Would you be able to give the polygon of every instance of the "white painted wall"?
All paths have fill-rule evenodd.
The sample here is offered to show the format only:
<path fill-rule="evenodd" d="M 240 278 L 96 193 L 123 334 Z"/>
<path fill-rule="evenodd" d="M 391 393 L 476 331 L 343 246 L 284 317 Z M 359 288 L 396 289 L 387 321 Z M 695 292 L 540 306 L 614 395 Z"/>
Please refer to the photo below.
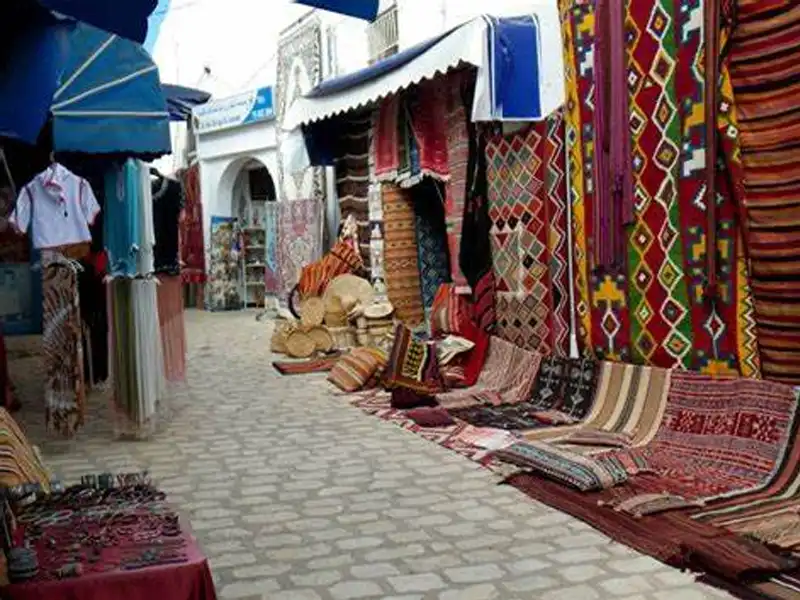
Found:
<path fill-rule="evenodd" d="M 212 216 L 236 216 L 238 208 L 234 190 L 239 175 L 245 165 L 253 159 L 263 164 L 277 183 L 278 173 L 278 162 L 276 132 L 276 122 L 272 120 L 205 134 L 199 136 L 197 146 L 198 158 L 200 165 L 201 195 L 204 213 L 204 239 L 207 247 L 210 239 L 210 222 Z"/>

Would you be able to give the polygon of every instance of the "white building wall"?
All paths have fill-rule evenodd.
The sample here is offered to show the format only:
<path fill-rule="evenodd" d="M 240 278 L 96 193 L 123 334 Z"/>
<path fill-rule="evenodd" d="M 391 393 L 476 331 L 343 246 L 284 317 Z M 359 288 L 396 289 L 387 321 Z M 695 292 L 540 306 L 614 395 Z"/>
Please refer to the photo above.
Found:
<path fill-rule="evenodd" d="M 277 183 L 278 165 L 276 122 L 272 120 L 205 134 L 198 137 L 197 153 L 200 166 L 201 193 L 204 215 L 204 237 L 207 248 L 210 240 L 210 224 L 212 216 L 236 216 L 238 198 L 233 194 L 237 178 L 247 163 L 255 159 L 266 167 L 273 178 Z"/>

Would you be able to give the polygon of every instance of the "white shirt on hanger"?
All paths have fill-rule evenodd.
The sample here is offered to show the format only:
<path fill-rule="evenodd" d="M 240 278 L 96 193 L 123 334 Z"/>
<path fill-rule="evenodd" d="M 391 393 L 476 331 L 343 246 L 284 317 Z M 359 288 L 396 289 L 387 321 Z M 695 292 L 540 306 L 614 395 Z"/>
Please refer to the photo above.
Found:
<path fill-rule="evenodd" d="M 31 227 L 34 249 L 44 249 L 88 242 L 92 240 L 90 228 L 101 209 L 89 183 L 58 163 L 54 163 L 36 177 L 21 190 L 14 210 L 9 220 L 15 228 L 24 233 Z"/>

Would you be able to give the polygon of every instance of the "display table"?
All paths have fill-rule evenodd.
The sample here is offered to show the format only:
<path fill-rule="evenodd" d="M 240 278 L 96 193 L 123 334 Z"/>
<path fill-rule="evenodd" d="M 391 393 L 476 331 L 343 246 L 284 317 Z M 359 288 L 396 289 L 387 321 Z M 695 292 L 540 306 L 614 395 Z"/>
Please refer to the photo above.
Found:
<path fill-rule="evenodd" d="M 4 600 L 111 600 L 216 600 L 215 589 L 207 562 L 193 541 L 188 539 L 187 551 L 188 561 L 183 564 L 155 566 L 133 571 L 112 570 L 104 573 L 94 574 L 68 579 L 32 582 L 23 584 L 13 584 L 1 590 L 0 595 Z"/>
<path fill-rule="evenodd" d="M 7 516 L 14 547 L 7 555 L 10 585 L 0 590 L 0 597 L 6 600 L 49 600 L 59 598 L 67 600 L 217 600 L 209 567 L 196 542 L 162 493 L 148 483 L 123 484 L 117 488 L 107 477 L 102 490 L 95 477 L 89 482 L 52 495 L 25 502 L 23 508 L 13 507 L 13 518 Z"/>

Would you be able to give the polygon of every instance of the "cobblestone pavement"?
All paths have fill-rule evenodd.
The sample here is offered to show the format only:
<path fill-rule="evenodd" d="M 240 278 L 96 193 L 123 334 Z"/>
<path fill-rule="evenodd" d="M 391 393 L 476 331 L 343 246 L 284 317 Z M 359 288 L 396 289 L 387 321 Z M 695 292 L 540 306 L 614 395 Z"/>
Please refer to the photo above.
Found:
<path fill-rule="evenodd" d="M 270 366 L 269 325 L 256 322 L 253 313 L 219 314 L 188 312 L 190 385 L 172 395 L 169 422 L 150 442 L 113 442 L 104 399 L 94 397 L 86 431 L 70 442 L 48 440 L 43 432 L 43 406 L 39 360 L 19 352 L 20 340 L 10 340 L 11 372 L 24 404 L 20 419 L 55 471 L 69 482 L 88 472 L 148 468 L 189 518 L 211 564 L 221 599 L 297 600 L 383 598 L 461 600 L 534 598 L 542 600 L 589 600 L 607 598 L 622 600 L 697 600 L 728 596 L 617 544 L 578 521 L 532 501 L 495 481 L 470 461 L 349 406 L 346 399 L 334 394 L 321 376 L 280 377 Z"/>

